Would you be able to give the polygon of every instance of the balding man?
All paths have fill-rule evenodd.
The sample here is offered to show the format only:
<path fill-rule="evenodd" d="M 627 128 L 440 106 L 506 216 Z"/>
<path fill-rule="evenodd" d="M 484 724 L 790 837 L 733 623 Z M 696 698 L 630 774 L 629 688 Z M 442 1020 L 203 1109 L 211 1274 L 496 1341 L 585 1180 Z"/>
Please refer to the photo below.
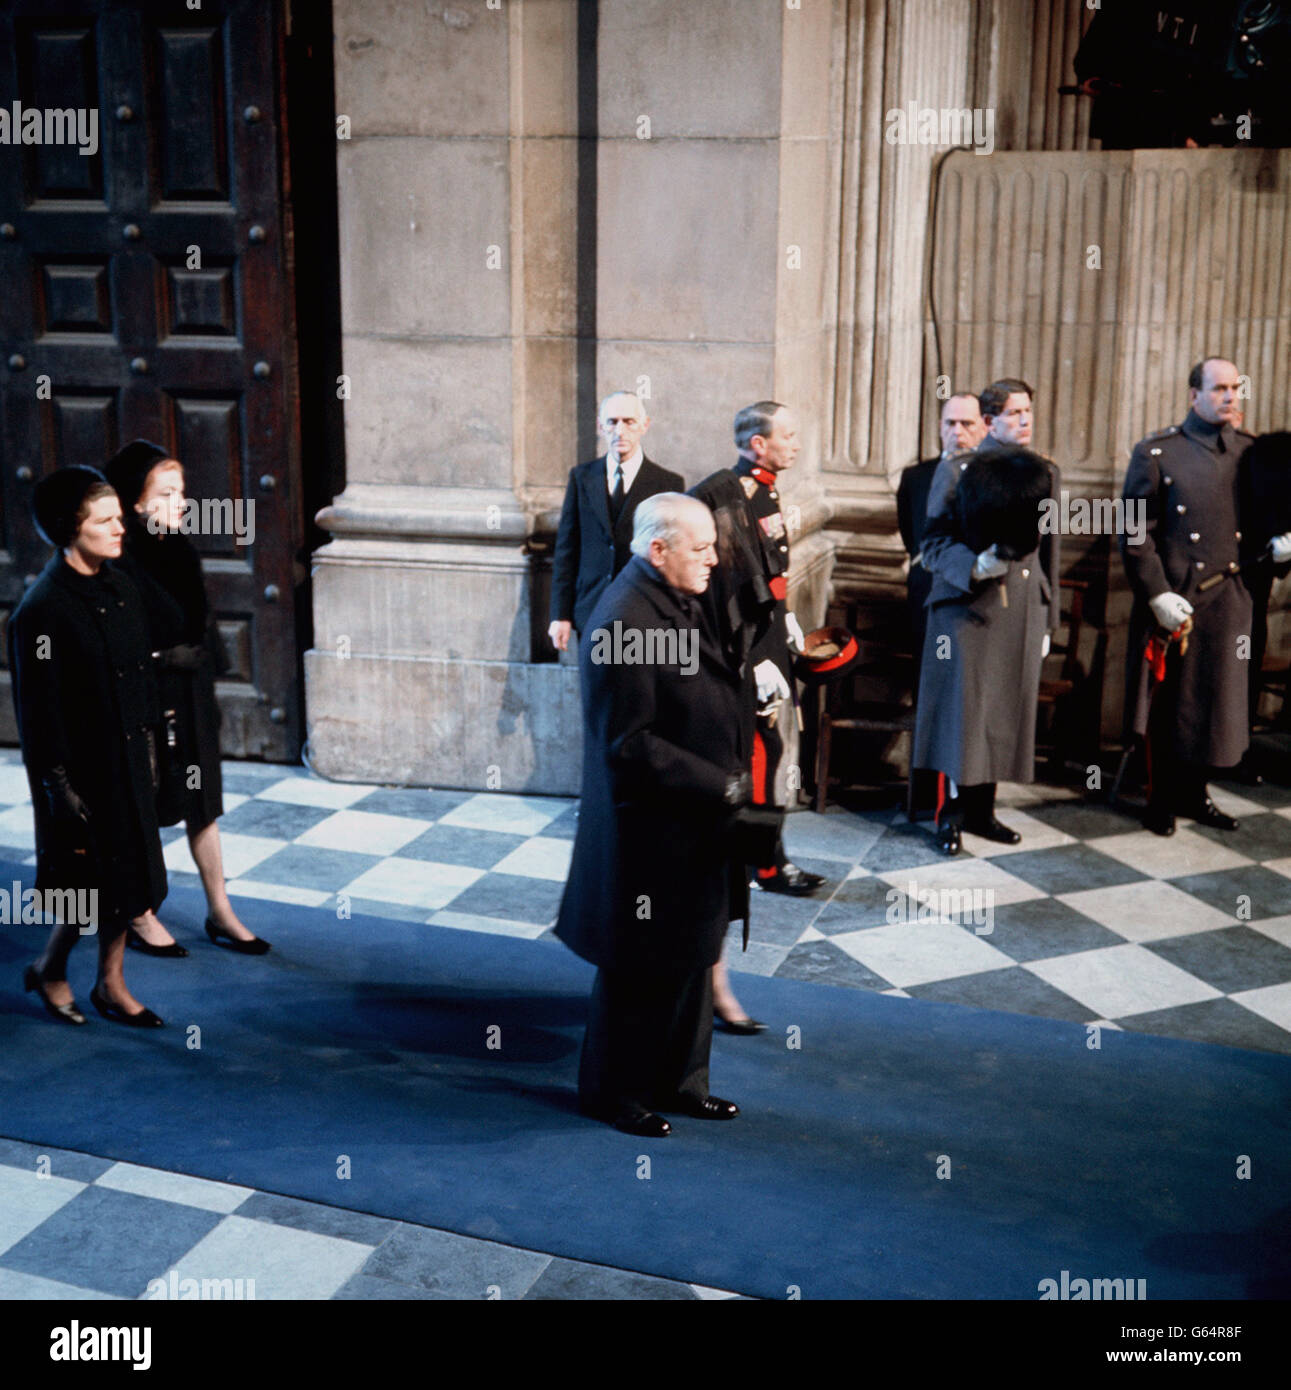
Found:
<path fill-rule="evenodd" d="M 570 472 L 554 551 L 549 636 L 558 651 L 567 651 L 572 630 L 583 632 L 591 611 L 610 581 L 627 563 L 636 507 L 646 498 L 664 492 L 685 490 L 683 477 L 660 467 L 643 455 L 642 440 L 651 423 L 639 398 L 631 392 L 619 391 L 604 397 L 598 413 L 598 428 L 607 445 L 607 454 L 574 467 Z"/>
<path fill-rule="evenodd" d="M 1159 835 L 1173 835 L 1179 814 L 1216 829 L 1235 830 L 1239 824 L 1211 801 L 1206 783 L 1212 769 L 1237 765 L 1248 745 L 1248 685 L 1252 600 L 1239 571 L 1241 538 L 1238 516 L 1239 465 L 1254 437 L 1235 427 L 1239 406 L 1239 373 L 1233 362 L 1212 356 L 1194 366 L 1188 378 L 1190 410 L 1184 422 L 1146 437 L 1135 446 L 1125 478 L 1124 501 L 1145 511 L 1145 526 L 1120 536 L 1120 551 L 1134 595 L 1127 661 L 1127 710 L 1134 735 L 1146 736 L 1148 759 L 1148 805 L 1144 825 Z"/>
<path fill-rule="evenodd" d="M 646 500 L 637 509 L 629 561 L 592 612 L 578 649 L 585 728 L 581 812 L 570 870 L 555 930 L 560 940 L 598 967 L 580 1066 L 579 1097 L 582 1111 L 639 1137 L 665 1137 L 671 1128 L 659 1112 L 675 1111 L 704 1119 L 733 1119 L 739 1107 L 708 1093 L 713 1005 L 711 975 L 731 920 L 748 917 L 748 883 L 732 832 L 738 809 L 752 797 L 742 714 L 744 678 L 731 668 L 696 602 L 717 562 L 715 518 L 703 502 L 667 492 Z"/>

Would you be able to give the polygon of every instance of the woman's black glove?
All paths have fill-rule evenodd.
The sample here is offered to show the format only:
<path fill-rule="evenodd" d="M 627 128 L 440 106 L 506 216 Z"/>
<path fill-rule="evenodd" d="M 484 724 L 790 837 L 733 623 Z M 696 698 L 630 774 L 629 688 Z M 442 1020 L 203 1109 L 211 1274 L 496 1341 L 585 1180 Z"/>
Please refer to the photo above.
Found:
<path fill-rule="evenodd" d="M 79 829 L 84 837 L 90 822 L 89 808 L 71 786 L 65 768 L 59 764 L 42 777 L 41 784 L 50 813 L 55 822 L 69 829 Z"/>
<path fill-rule="evenodd" d="M 205 647 L 199 644 L 181 644 L 161 651 L 155 654 L 161 666 L 166 669 L 190 672 L 198 670 L 207 654 Z"/>

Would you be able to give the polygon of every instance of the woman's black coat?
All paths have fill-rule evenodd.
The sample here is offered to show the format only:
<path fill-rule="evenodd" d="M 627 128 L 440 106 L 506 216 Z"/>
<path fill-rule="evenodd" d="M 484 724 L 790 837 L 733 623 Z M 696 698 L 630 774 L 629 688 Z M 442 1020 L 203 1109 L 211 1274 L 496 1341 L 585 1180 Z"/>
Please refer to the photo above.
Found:
<path fill-rule="evenodd" d="M 10 617 L 7 642 L 17 720 L 34 805 L 38 889 L 99 889 L 99 920 L 136 917 L 161 905 L 168 887 L 155 808 L 150 737 L 155 731 L 159 709 L 145 617 L 139 594 L 129 579 L 105 564 L 97 576 L 84 576 L 71 568 L 57 551 Z M 71 854 L 69 838 L 48 804 L 41 778 L 61 765 L 71 787 L 88 807 L 91 859 Z"/>
<path fill-rule="evenodd" d="M 130 576 L 139 590 L 148 620 L 150 649 L 159 653 L 188 646 L 196 665 L 190 669 L 177 668 L 164 658 L 158 664 L 159 695 L 162 711 L 173 711 L 177 744 L 172 756 L 162 749 L 163 771 L 169 761 L 175 766 L 176 777 L 163 777 L 158 799 L 159 822 L 168 826 L 184 820 L 189 830 L 197 831 L 223 814 L 219 732 L 221 716 L 215 693 L 215 677 L 226 669 L 225 654 L 207 602 L 199 554 L 187 536 L 177 532 L 151 533 L 132 511 L 126 518 L 127 534 L 118 567 Z"/>

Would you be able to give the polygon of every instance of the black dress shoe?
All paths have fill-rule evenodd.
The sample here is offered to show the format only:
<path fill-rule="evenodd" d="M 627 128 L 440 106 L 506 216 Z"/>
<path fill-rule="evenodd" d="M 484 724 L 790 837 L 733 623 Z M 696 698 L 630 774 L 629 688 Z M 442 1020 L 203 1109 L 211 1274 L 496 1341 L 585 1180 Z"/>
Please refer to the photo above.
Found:
<path fill-rule="evenodd" d="M 1254 786 L 1262 786 L 1264 781 L 1262 774 L 1254 764 L 1244 757 L 1228 776 L 1233 780 L 1245 785 Z"/>
<path fill-rule="evenodd" d="M 212 918 L 208 917 L 205 922 L 205 931 L 212 943 L 223 946 L 237 953 L 259 955 L 268 952 L 271 948 L 270 943 L 262 938 L 254 937 L 250 940 L 242 940 L 233 936 L 226 930 L 217 926 Z"/>
<path fill-rule="evenodd" d="M 714 1027 L 720 1031 L 732 1034 L 744 1036 L 752 1035 L 766 1031 L 767 1025 L 763 1022 L 747 1017 L 736 1020 L 728 1020 L 718 1014 L 714 1014 Z"/>
<path fill-rule="evenodd" d="M 1173 814 L 1160 808 L 1149 805 L 1143 817 L 1143 824 L 1145 828 L 1160 836 L 1169 836 L 1174 834 L 1176 829 L 1176 819 Z"/>
<path fill-rule="evenodd" d="M 90 1000 L 98 1012 L 106 1019 L 136 1028 L 154 1028 L 164 1026 L 161 1018 L 149 1009 L 144 1008 L 138 1013 L 128 1013 L 101 996 L 96 987 L 90 991 Z"/>
<path fill-rule="evenodd" d="M 679 1112 L 696 1118 L 718 1120 L 731 1120 L 739 1114 L 739 1108 L 734 1102 L 710 1095 L 702 1099 L 698 1099 L 692 1096 L 679 1097 L 675 1104 Z"/>
<path fill-rule="evenodd" d="M 625 1111 L 612 1118 L 610 1122 L 618 1130 L 638 1137 L 649 1138 L 657 1138 L 668 1137 L 671 1133 L 671 1124 L 658 1113 L 647 1111 Z"/>
<path fill-rule="evenodd" d="M 58 1005 L 50 1001 L 44 991 L 42 978 L 34 965 L 29 965 L 24 972 L 24 991 L 38 993 L 47 1012 L 60 1021 L 75 1025 L 82 1025 L 86 1023 L 86 1017 L 78 1011 L 74 1003 Z"/>
<path fill-rule="evenodd" d="M 1208 796 L 1199 804 L 1180 813 L 1200 824 L 1228 831 L 1238 830 L 1240 821 L 1222 812 Z"/>
<path fill-rule="evenodd" d="M 755 878 L 755 882 L 762 891 L 798 896 L 807 896 L 814 892 L 825 880 L 818 875 L 810 874 L 794 865 L 787 863 L 772 876 Z"/>
<path fill-rule="evenodd" d="M 1021 837 L 1019 833 L 1012 830 L 992 816 L 988 820 L 966 823 L 965 830 L 993 842 L 1010 845 L 1020 843 Z"/>
<path fill-rule="evenodd" d="M 947 855 L 951 856 L 959 854 L 962 848 L 962 832 L 958 825 L 948 824 L 938 828 L 937 835 L 938 847 Z"/>
<path fill-rule="evenodd" d="M 131 925 L 127 933 L 127 945 L 136 950 L 148 955 L 161 957 L 176 958 L 187 957 L 189 952 L 175 940 L 164 946 L 159 946 L 145 941 Z"/>

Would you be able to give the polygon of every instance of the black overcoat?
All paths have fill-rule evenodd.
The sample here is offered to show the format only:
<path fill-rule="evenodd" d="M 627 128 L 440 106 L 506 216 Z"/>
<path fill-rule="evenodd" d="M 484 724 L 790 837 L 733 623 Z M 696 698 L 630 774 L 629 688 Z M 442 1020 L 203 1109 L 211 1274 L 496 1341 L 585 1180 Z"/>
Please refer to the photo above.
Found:
<path fill-rule="evenodd" d="M 156 734 L 158 703 L 143 606 L 133 582 L 107 562 L 95 577 L 78 574 L 57 551 L 10 617 L 7 642 L 18 728 L 34 804 L 38 889 L 98 888 L 100 920 L 138 916 L 161 905 L 167 885 L 155 808 L 150 737 Z M 67 839 L 59 834 L 41 786 L 42 775 L 61 764 L 70 784 L 90 810 L 91 863 L 69 854 Z"/>
<path fill-rule="evenodd" d="M 131 512 L 122 557 L 116 565 L 136 583 L 148 620 L 150 648 L 154 653 L 182 645 L 198 648 L 196 669 L 176 669 L 160 661 L 157 672 L 161 710 L 173 710 L 177 744 L 173 756 L 184 772 L 181 795 L 162 785 L 158 806 L 160 824 L 169 826 L 183 819 L 191 830 L 200 829 L 223 814 L 220 750 L 221 715 L 215 692 L 215 678 L 227 668 L 226 655 L 207 603 L 199 553 L 188 537 L 178 532 L 153 533 Z"/>
<path fill-rule="evenodd" d="M 717 962 L 730 921 L 748 918 L 748 890 L 745 867 L 733 853 L 724 794 L 729 777 L 746 769 L 749 755 L 741 736 L 742 678 L 728 666 L 704 624 L 697 604 L 685 604 L 644 559 L 635 556 L 605 592 L 580 643 L 580 672 L 585 728 L 582 794 L 577 835 L 555 932 L 577 954 L 605 969 L 681 975 Z M 613 633 L 617 631 L 697 633 L 693 675 L 676 662 L 613 663 L 598 660 L 597 632 Z"/>
<path fill-rule="evenodd" d="M 617 524 L 610 525 L 606 455 L 575 466 L 570 472 L 553 554 L 550 621 L 570 621 L 581 635 L 595 605 L 615 575 L 621 571 L 629 559 L 636 506 L 650 496 L 669 491 L 683 492 L 685 485 L 681 476 L 644 457 L 624 500 Z"/>
<path fill-rule="evenodd" d="M 1251 636 L 1252 599 L 1238 570 L 1242 543 L 1238 518 L 1238 485 L 1241 460 L 1253 437 L 1243 432 L 1210 424 L 1190 412 L 1184 424 L 1150 435 L 1135 446 L 1125 478 L 1125 502 L 1142 506 L 1144 526 L 1141 542 L 1122 534 L 1119 547 L 1134 596 L 1127 656 L 1127 713 L 1133 733 L 1146 733 L 1152 685 L 1144 651 L 1148 637 L 1159 630 L 1148 601 L 1171 590 L 1189 601 L 1194 608 L 1187 652 L 1180 657 L 1180 683 L 1173 744 L 1175 757 L 1193 764 L 1228 767 L 1241 760 L 1249 741 L 1248 710 L 1249 652 L 1242 652 L 1237 639 Z M 1202 592 L 1200 582 L 1219 572 L 1231 576 Z"/>

